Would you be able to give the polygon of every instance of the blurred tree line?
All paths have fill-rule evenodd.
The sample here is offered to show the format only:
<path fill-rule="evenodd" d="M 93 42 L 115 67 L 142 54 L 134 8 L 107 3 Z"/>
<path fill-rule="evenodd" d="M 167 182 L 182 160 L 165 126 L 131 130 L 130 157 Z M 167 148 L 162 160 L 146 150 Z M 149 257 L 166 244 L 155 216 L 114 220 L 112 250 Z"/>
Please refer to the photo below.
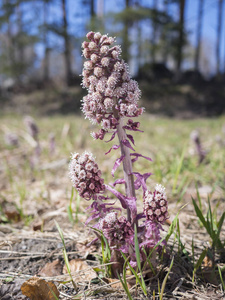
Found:
<path fill-rule="evenodd" d="M 53 80 L 63 80 L 68 86 L 78 82 L 77 75 L 81 72 L 82 58 L 80 58 L 80 44 L 88 30 L 98 31 L 112 35 L 117 37 L 117 41 L 122 44 L 123 51 L 122 56 L 131 66 L 132 72 L 139 77 L 147 76 L 151 68 L 169 74 L 173 71 L 173 77 L 179 79 L 181 74 L 184 61 L 190 54 L 193 62 L 193 68 L 196 73 L 200 73 L 200 61 L 203 54 L 202 45 L 202 37 L 203 19 L 205 11 L 205 0 L 198 0 L 198 20 L 196 28 L 196 47 L 187 52 L 190 48 L 189 35 L 185 20 L 185 12 L 188 0 L 153 0 L 149 1 L 137 0 L 122 0 L 118 1 L 96 0 L 0 0 L 0 85 L 21 84 L 35 82 L 46 84 Z M 215 47 L 216 74 L 220 75 L 224 72 L 225 64 L 222 68 L 221 53 L 222 30 L 223 16 L 222 12 L 224 0 L 215 0 L 218 12 L 217 25 L 217 35 Z M 116 5 L 118 9 L 105 13 L 105 7 L 110 1 L 112 8 Z M 75 12 L 71 17 L 72 6 Z"/>

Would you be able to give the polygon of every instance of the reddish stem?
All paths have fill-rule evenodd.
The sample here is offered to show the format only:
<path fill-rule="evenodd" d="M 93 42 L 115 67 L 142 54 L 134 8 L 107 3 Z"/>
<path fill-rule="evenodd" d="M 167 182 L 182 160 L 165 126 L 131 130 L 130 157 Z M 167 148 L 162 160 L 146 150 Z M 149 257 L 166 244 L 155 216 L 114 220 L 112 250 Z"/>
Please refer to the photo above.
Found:
<path fill-rule="evenodd" d="M 129 148 L 125 146 L 121 141 L 127 139 L 127 136 L 125 131 L 123 127 L 123 122 L 121 117 L 117 126 L 117 133 L 120 145 L 121 153 L 125 157 L 123 161 L 123 168 L 124 174 L 125 186 L 126 196 L 130 198 L 131 198 L 135 197 L 134 178 L 133 179 L 132 169 L 132 165 Z M 131 213 L 129 208 L 127 208 L 127 218 L 131 223 Z"/>

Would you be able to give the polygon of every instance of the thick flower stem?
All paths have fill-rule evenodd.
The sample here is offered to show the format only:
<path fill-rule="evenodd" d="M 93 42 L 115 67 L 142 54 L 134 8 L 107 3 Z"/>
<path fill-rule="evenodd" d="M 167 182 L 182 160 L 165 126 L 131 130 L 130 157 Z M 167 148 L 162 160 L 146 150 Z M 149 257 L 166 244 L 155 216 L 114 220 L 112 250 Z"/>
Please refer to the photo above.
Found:
<path fill-rule="evenodd" d="M 121 117 L 117 126 L 117 133 L 120 145 L 121 152 L 122 156 L 124 156 L 125 157 L 123 161 L 123 168 L 124 174 L 125 186 L 126 196 L 129 198 L 135 198 L 134 177 L 133 179 L 132 169 L 132 165 L 129 148 L 122 143 L 122 141 L 127 139 L 127 136 L 125 131 L 123 127 L 123 121 Z M 127 218 L 131 223 L 131 213 L 129 208 L 127 208 Z"/>

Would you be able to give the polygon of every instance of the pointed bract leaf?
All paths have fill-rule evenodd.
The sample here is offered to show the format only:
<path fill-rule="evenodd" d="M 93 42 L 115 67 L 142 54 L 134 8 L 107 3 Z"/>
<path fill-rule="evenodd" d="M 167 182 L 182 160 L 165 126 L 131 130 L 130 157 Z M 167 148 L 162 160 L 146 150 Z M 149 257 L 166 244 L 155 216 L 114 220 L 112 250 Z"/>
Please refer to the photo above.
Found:
<path fill-rule="evenodd" d="M 111 173 L 114 178 L 114 174 L 116 170 L 124 159 L 125 159 L 125 157 L 123 154 L 121 157 L 116 160 L 111 172 Z"/>
<path fill-rule="evenodd" d="M 131 146 L 130 142 L 126 139 L 124 139 L 121 141 L 123 144 L 124 145 L 130 149 L 134 151 L 136 150 Z"/>
<path fill-rule="evenodd" d="M 138 153 L 130 153 L 130 155 L 136 157 L 132 159 L 132 163 L 136 162 L 140 156 L 141 157 L 144 158 L 150 161 L 152 161 L 152 159 L 146 156 L 144 156 Z"/>
<path fill-rule="evenodd" d="M 116 150 L 121 146 L 119 145 L 113 145 L 109 150 L 109 151 L 104 154 L 106 155 L 111 152 L 112 148 L 114 150 Z"/>
<path fill-rule="evenodd" d="M 111 137 L 108 141 L 104 141 L 107 143 L 113 140 L 114 139 L 117 132 L 118 131 L 114 131 Z"/>
<path fill-rule="evenodd" d="M 125 182 L 125 180 L 123 179 L 117 179 L 113 184 L 114 188 L 117 184 L 124 184 Z"/>
<path fill-rule="evenodd" d="M 128 139 L 133 143 L 134 146 L 135 144 L 134 139 L 132 135 L 128 134 L 127 135 Z"/>
<path fill-rule="evenodd" d="M 147 189 L 146 182 L 146 180 L 149 179 L 147 178 L 153 174 L 149 172 L 150 173 L 144 173 L 143 175 L 138 172 L 133 172 L 133 173 L 137 179 L 135 182 L 135 184 L 137 187 L 140 186 L 138 187 L 142 186 L 143 190 L 144 193 Z"/>
<path fill-rule="evenodd" d="M 116 196 L 121 203 L 121 204 L 124 209 L 127 209 L 127 200 L 125 196 L 119 192 L 108 185 L 105 185 L 106 189 Z"/>

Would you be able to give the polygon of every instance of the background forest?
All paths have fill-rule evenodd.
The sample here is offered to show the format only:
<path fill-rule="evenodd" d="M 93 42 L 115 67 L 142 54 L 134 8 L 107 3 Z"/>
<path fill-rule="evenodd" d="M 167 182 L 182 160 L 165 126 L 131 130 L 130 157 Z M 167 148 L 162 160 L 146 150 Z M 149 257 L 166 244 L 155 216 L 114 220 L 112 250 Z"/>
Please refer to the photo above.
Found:
<path fill-rule="evenodd" d="M 188 111 L 204 114 L 217 114 L 223 112 L 224 92 L 223 86 L 225 67 L 225 34 L 223 17 L 225 12 L 224 0 L 134 0 L 115 1 L 98 0 L 2 0 L 0 10 L 0 79 L 1 99 L 3 104 L 8 103 L 15 95 L 46 89 L 45 95 L 37 94 L 33 95 L 37 102 L 43 99 L 50 103 L 53 99 L 59 103 L 63 92 L 65 102 L 49 110 L 50 112 L 61 111 L 66 112 L 79 107 L 79 99 L 72 102 L 72 98 L 83 98 L 81 89 L 65 89 L 65 87 L 79 86 L 81 81 L 79 76 L 82 68 L 81 43 L 88 30 L 100 31 L 117 37 L 117 43 L 122 45 L 122 58 L 129 63 L 131 74 L 140 82 L 143 95 L 143 100 L 147 99 L 146 109 L 151 108 L 152 112 L 164 112 L 172 116 L 177 112 L 189 116 Z M 165 104 L 167 97 L 171 99 L 173 110 Z M 154 86 L 149 86 L 148 82 L 154 82 Z"/>

